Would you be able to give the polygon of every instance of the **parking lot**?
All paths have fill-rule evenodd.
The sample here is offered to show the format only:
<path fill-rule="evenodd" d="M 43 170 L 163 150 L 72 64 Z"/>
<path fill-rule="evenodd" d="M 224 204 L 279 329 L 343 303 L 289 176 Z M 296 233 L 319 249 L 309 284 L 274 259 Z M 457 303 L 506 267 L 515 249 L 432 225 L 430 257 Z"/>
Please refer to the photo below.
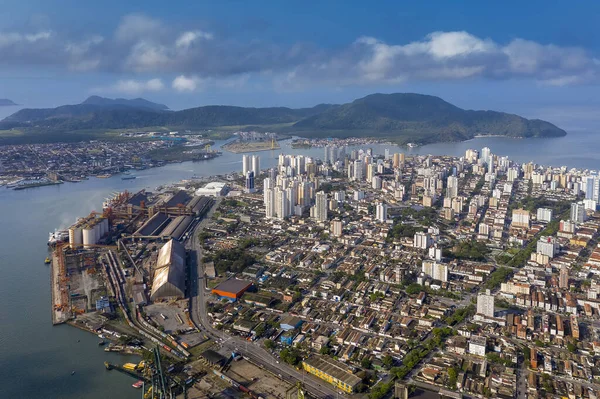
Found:
<path fill-rule="evenodd" d="M 187 317 L 184 311 L 183 305 L 177 302 L 172 303 L 156 303 L 146 306 L 145 309 L 146 315 L 159 325 L 163 327 L 165 332 L 170 334 L 184 331 L 190 328 L 189 324 L 187 324 Z"/>

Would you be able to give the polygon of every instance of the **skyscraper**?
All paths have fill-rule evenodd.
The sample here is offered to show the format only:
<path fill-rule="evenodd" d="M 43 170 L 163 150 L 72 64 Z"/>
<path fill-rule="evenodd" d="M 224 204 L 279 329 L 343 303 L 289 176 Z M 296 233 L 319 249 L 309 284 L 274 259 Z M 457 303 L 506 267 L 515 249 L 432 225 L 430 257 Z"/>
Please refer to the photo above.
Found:
<path fill-rule="evenodd" d="M 478 294 L 477 301 L 477 313 L 482 314 L 488 317 L 494 317 L 494 312 L 495 300 L 493 295 L 491 295 L 489 288 L 486 293 L 482 293 Z"/>
<path fill-rule="evenodd" d="M 314 209 L 314 217 L 317 222 L 325 222 L 328 217 L 327 195 L 324 191 L 320 191 L 316 193 L 316 197 Z"/>
<path fill-rule="evenodd" d="M 581 223 L 585 222 L 586 215 L 584 202 L 580 201 L 581 202 L 575 202 L 571 204 L 570 218 L 573 222 L 577 223 Z"/>
<path fill-rule="evenodd" d="M 449 176 L 447 180 L 447 185 L 446 196 L 450 198 L 453 198 L 458 196 L 458 178 L 455 176 Z"/>
<path fill-rule="evenodd" d="M 242 157 L 242 174 L 245 178 L 247 175 L 248 171 L 252 170 L 251 157 L 251 156 L 244 154 Z"/>
<path fill-rule="evenodd" d="M 376 207 L 376 219 L 380 222 L 386 222 L 387 220 L 387 212 L 388 208 L 386 203 L 378 203 Z"/>
<path fill-rule="evenodd" d="M 559 287 L 562 289 L 568 289 L 569 287 L 569 272 L 566 266 L 562 265 L 559 276 Z"/>
<path fill-rule="evenodd" d="M 260 173 L 260 159 L 258 155 L 253 155 L 251 159 L 251 169 L 254 173 L 254 177 L 258 177 Z"/>
<path fill-rule="evenodd" d="M 265 215 L 268 218 L 272 218 L 276 217 L 276 209 L 275 190 L 272 188 L 267 188 L 264 193 Z"/>
<path fill-rule="evenodd" d="M 481 152 L 481 160 L 486 164 L 488 164 L 490 161 L 491 149 L 487 147 L 484 147 Z"/>
<path fill-rule="evenodd" d="M 255 192 L 255 183 L 254 172 L 251 170 L 247 172 L 246 177 L 245 184 L 246 192 L 251 193 Z"/>
<path fill-rule="evenodd" d="M 278 219 L 284 219 L 289 217 L 290 213 L 289 200 L 288 200 L 286 191 L 278 187 L 275 190 L 275 214 Z"/>
<path fill-rule="evenodd" d="M 363 180 L 364 170 L 363 171 L 364 167 L 362 160 L 356 160 L 354 161 L 353 174 L 353 179 L 356 181 L 361 181 Z"/>

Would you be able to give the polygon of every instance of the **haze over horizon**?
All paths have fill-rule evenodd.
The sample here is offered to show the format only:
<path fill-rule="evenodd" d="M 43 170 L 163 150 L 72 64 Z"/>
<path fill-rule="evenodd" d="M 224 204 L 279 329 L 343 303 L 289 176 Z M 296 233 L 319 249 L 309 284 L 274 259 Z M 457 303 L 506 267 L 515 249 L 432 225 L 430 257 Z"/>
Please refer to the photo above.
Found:
<path fill-rule="evenodd" d="M 132 98 L 141 97 L 178 109 L 214 104 L 263 107 L 268 106 L 308 107 L 321 103 L 345 103 L 371 93 L 412 92 L 435 95 L 460 107 L 470 109 L 494 109 L 547 120 L 567 129 L 595 128 L 599 121 L 600 44 L 595 39 L 595 23 L 600 15 L 600 3 L 569 5 L 533 1 L 523 4 L 515 2 L 492 4 L 471 1 L 459 9 L 448 3 L 381 2 L 376 9 L 357 2 L 309 2 L 261 5 L 256 3 L 230 2 L 223 4 L 200 2 L 175 8 L 158 1 L 144 2 L 143 13 L 136 5 L 113 1 L 86 5 L 84 10 L 73 0 L 49 3 L 38 0 L 23 2 L 8 0 L 4 6 L 12 12 L 0 15 L 0 96 L 27 107 L 48 107 L 78 103 L 91 95 Z M 13 107 L 0 110 L 0 118 L 14 112 Z"/>

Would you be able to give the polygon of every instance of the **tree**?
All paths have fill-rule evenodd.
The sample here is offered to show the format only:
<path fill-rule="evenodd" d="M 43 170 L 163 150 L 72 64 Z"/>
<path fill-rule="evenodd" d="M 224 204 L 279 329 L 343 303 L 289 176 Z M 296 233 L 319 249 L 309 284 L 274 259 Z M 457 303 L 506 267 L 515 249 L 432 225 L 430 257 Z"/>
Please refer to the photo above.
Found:
<path fill-rule="evenodd" d="M 328 346 L 322 346 L 319 352 L 322 355 L 330 355 L 331 353 L 331 348 Z"/>
<path fill-rule="evenodd" d="M 392 356 L 388 354 L 389 355 L 384 356 L 382 360 L 382 362 L 385 368 L 389 370 L 393 366 L 394 362 L 394 360 Z"/>
<path fill-rule="evenodd" d="M 372 365 L 372 363 L 369 357 L 365 356 L 361 361 L 361 366 L 365 369 L 370 369 Z"/>
<path fill-rule="evenodd" d="M 574 344 L 570 342 L 570 343 L 567 344 L 567 349 L 572 353 L 576 352 L 577 348 L 578 347 Z"/>
<path fill-rule="evenodd" d="M 274 349 L 275 347 L 276 346 L 274 341 L 270 339 L 268 339 L 264 341 L 264 343 L 265 347 L 270 350 Z"/>
<path fill-rule="evenodd" d="M 291 365 L 296 365 L 299 363 L 300 359 L 300 355 L 297 349 L 295 348 L 284 348 L 280 353 L 280 358 L 285 362 Z"/>
<path fill-rule="evenodd" d="M 448 385 L 451 389 L 455 389 L 456 387 L 458 374 L 457 370 L 453 367 L 450 367 L 448 370 Z"/>

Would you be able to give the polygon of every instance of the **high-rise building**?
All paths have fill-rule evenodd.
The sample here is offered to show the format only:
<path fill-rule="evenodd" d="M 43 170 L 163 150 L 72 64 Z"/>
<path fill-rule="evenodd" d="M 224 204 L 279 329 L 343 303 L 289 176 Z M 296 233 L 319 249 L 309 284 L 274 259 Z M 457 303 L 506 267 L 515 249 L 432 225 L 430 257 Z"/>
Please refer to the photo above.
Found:
<path fill-rule="evenodd" d="M 513 182 L 518 179 L 519 175 L 519 170 L 516 168 L 509 168 L 507 172 L 507 179 L 509 182 Z"/>
<path fill-rule="evenodd" d="M 551 258 L 557 255 L 560 249 L 559 243 L 557 241 L 554 237 L 542 236 L 538 241 L 536 247 L 536 252 L 539 254 L 545 255 Z"/>
<path fill-rule="evenodd" d="M 250 193 L 254 193 L 255 191 L 255 182 L 254 173 L 252 170 L 247 172 L 246 176 L 245 185 L 246 192 Z"/>
<path fill-rule="evenodd" d="M 448 282 L 448 265 L 431 260 L 424 260 L 422 264 L 422 272 L 433 279 L 438 280 L 444 282 Z"/>
<path fill-rule="evenodd" d="M 381 189 L 382 187 L 383 180 L 382 179 L 380 176 L 374 176 L 372 180 L 372 188 L 375 189 Z"/>
<path fill-rule="evenodd" d="M 364 165 L 362 161 L 363 160 L 358 159 L 354 161 L 353 168 L 353 180 L 358 181 L 362 181 L 363 179 L 364 170 Z"/>
<path fill-rule="evenodd" d="M 487 147 L 484 147 L 481 152 L 481 160 L 486 164 L 488 164 L 490 161 L 491 149 Z"/>
<path fill-rule="evenodd" d="M 518 227 L 529 228 L 530 224 L 530 212 L 524 209 L 517 209 L 512 211 L 512 226 L 514 227 Z"/>
<path fill-rule="evenodd" d="M 276 217 L 276 206 L 275 189 L 271 188 L 267 188 L 264 192 L 265 216 L 268 218 L 272 218 Z"/>
<path fill-rule="evenodd" d="M 453 198 L 458 196 L 458 178 L 455 176 L 449 176 L 447 180 L 447 185 L 446 196 L 450 198 Z"/>
<path fill-rule="evenodd" d="M 570 220 L 576 223 L 581 223 L 585 222 L 586 218 L 585 205 L 582 200 L 579 202 L 571 203 Z"/>
<path fill-rule="evenodd" d="M 431 236 L 427 233 L 423 232 L 416 232 L 414 236 L 413 245 L 415 248 L 426 249 L 430 246 L 431 246 L 432 242 Z"/>
<path fill-rule="evenodd" d="M 541 222 L 545 222 L 547 223 L 551 221 L 552 221 L 553 213 L 552 209 L 548 208 L 538 208 L 537 213 L 537 220 Z"/>
<path fill-rule="evenodd" d="M 275 214 L 278 219 L 284 219 L 290 216 L 290 212 L 289 201 L 287 197 L 287 192 L 283 189 L 279 187 L 275 187 Z"/>
<path fill-rule="evenodd" d="M 323 191 L 318 191 L 316 195 L 314 210 L 314 217 L 317 222 L 325 222 L 328 218 L 328 211 L 327 194 Z"/>
<path fill-rule="evenodd" d="M 245 178 L 247 175 L 248 171 L 252 170 L 251 157 L 251 156 L 244 154 L 242 157 L 242 174 Z"/>
<path fill-rule="evenodd" d="M 494 312 L 495 300 L 493 295 L 491 295 L 489 288 L 486 293 L 482 293 L 478 294 L 477 301 L 477 313 L 482 314 L 488 317 L 494 317 Z"/>
<path fill-rule="evenodd" d="M 386 203 L 380 203 L 376 205 L 376 219 L 380 222 L 386 222 L 387 220 L 387 213 L 388 207 Z"/>
<path fill-rule="evenodd" d="M 254 175 L 255 178 L 259 176 L 260 174 L 260 159 L 258 155 L 253 155 L 251 159 L 251 170 L 253 171 Z"/>
<path fill-rule="evenodd" d="M 342 236 L 343 226 L 342 221 L 338 219 L 334 219 L 331 223 L 330 227 L 331 233 L 334 237 L 338 237 Z"/>
<path fill-rule="evenodd" d="M 562 289 L 568 289 L 569 287 L 569 273 L 568 269 L 565 264 L 561 266 L 559 277 L 559 287 Z"/>

